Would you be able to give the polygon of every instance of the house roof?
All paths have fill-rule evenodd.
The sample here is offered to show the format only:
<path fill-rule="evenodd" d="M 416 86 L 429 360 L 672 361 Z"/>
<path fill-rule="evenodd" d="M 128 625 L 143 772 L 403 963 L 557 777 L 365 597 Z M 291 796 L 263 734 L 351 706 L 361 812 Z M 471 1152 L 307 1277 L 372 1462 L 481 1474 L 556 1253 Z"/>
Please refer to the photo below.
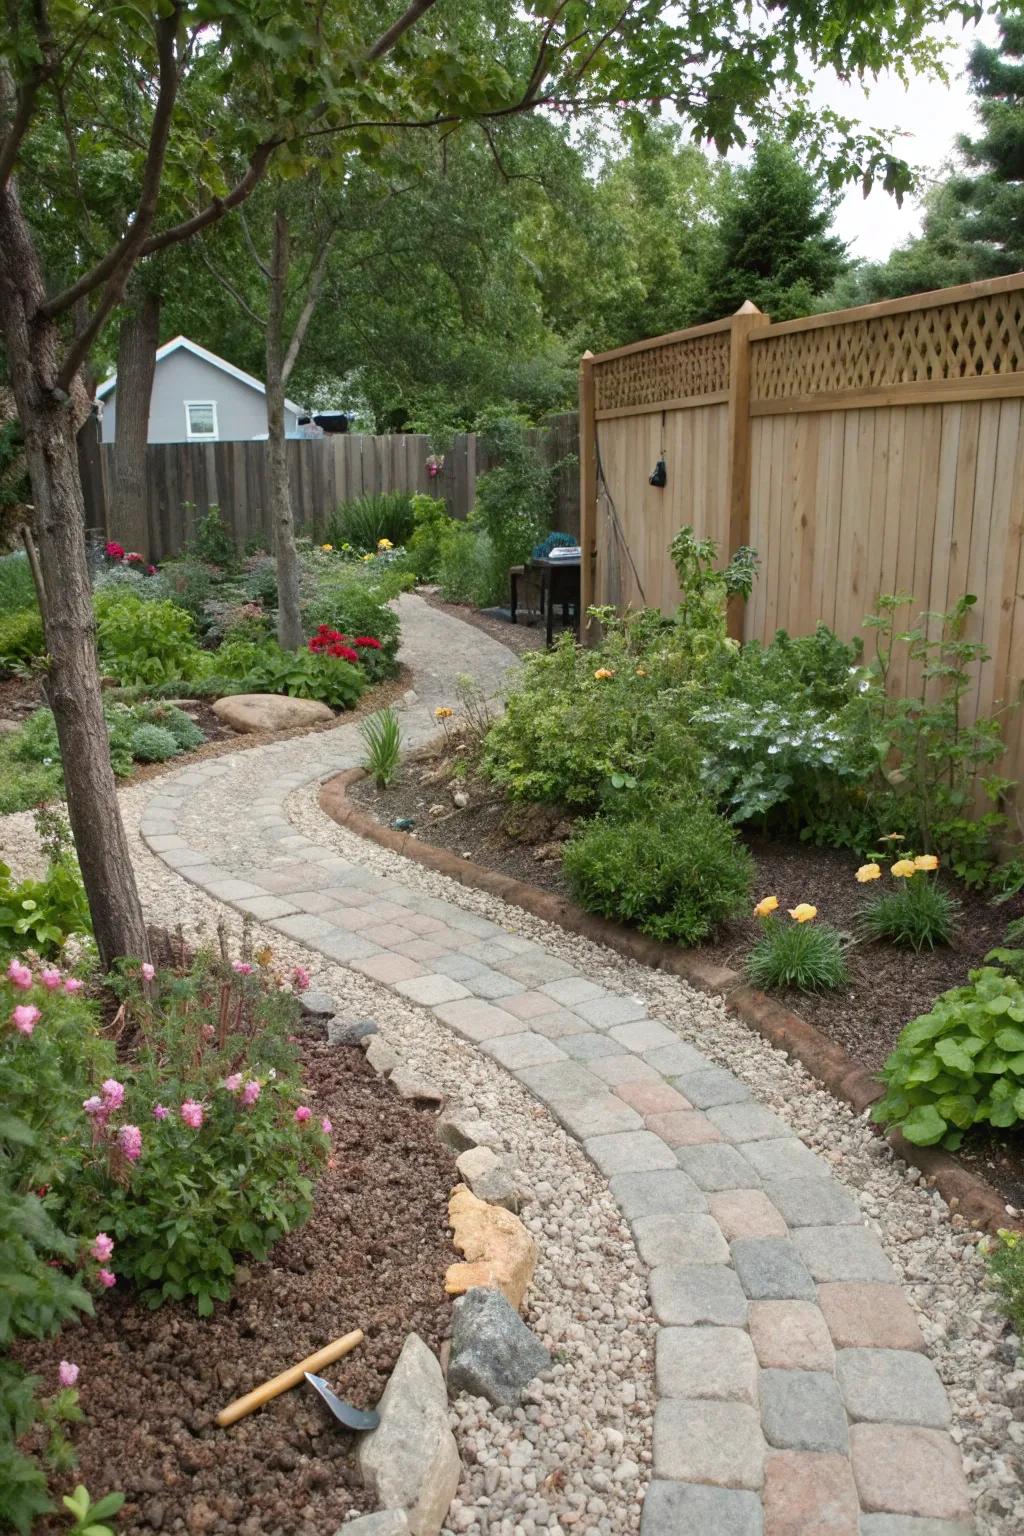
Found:
<path fill-rule="evenodd" d="M 177 350 L 184 349 L 265 396 L 265 385 L 258 379 L 184 336 L 179 335 L 158 348 L 154 356 L 157 364 Z M 96 389 L 97 398 L 104 398 L 116 388 L 117 375 L 116 371 L 102 382 Z M 301 414 L 304 409 L 286 398 L 284 403 L 286 408 L 296 414 Z"/>

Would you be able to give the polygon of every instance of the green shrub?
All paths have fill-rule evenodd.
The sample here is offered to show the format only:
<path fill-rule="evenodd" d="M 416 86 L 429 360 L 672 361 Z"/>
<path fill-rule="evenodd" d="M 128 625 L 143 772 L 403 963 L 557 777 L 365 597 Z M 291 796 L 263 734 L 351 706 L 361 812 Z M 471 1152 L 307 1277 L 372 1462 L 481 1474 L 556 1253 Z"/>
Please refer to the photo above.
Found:
<path fill-rule="evenodd" d="M 215 568 L 184 556 L 178 560 L 165 562 L 161 569 L 161 577 L 166 589 L 166 595 L 179 607 L 189 614 L 198 628 L 203 630 L 207 622 L 206 605 L 213 598 L 217 585 L 218 572 Z"/>
<path fill-rule="evenodd" d="M 186 554 L 189 559 L 203 565 L 216 567 L 225 572 L 234 571 L 238 565 L 238 555 L 233 536 L 221 517 L 218 506 L 212 505 L 204 516 L 197 521 L 193 535 L 186 548 Z"/>
<path fill-rule="evenodd" d="M 389 708 L 371 714 L 362 722 L 360 729 L 367 751 L 363 766 L 372 777 L 378 789 L 384 790 L 393 779 L 400 759 L 402 742 L 400 725 L 397 714 Z"/>
<path fill-rule="evenodd" d="M 17 551 L 0 557 L 0 618 L 38 607 L 34 583 L 27 556 L 23 551 Z"/>
<path fill-rule="evenodd" d="M 792 637 L 784 630 L 777 631 L 770 645 L 764 646 L 756 640 L 747 641 L 733 658 L 724 682 L 726 696 L 754 703 L 769 702 L 788 706 L 798 700 L 809 708 L 829 714 L 840 709 L 857 694 L 863 645 L 859 637 L 845 643 L 820 620 L 812 635 Z"/>
<path fill-rule="evenodd" d="M 469 524 L 453 522 L 452 528 L 443 534 L 440 542 L 437 567 L 437 578 L 444 601 L 482 606 L 501 601 L 507 585 L 507 568 L 504 584 L 499 592 L 493 573 L 496 562 L 494 549 L 487 535 Z"/>
<path fill-rule="evenodd" d="M 762 933 L 745 961 L 746 974 L 753 985 L 762 989 L 795 989 L 807 992 L 831 990 L 844 985 L 849 978 L 840 935 L 833 927 L 814 921 L 815 909 L 804 904 L 793 911 L 802 915 L 783 922 L 771 914 L 762 918 Z"/>
<path fill-rule="evenodd" d="M 886 1126 L 897 1125 L 907 1139 L 917 1145 L 941 1144 L 955 1150 L 971 1125 L 986 1124 L 1005 1130 L 1024 1120 L 1024 983 L 1017 977 L 989 965 L 970 973 L 969 983 L 942 993 L 929 1013 L 915 1018 L 905 1027 L 884 1067 L 885 1096 L 872 1107 L 872 1118 Z"/>
<path fill-rule="evenodd" d="M 5 615 L 0 612 L 0 673 L 9 672 L 28 664 L 46 653 L 42 621 L 38 609 L 25 609 Z"/>
<path fill-rule="evenodd" d="M 151 724 L 162 728 L 170 734 L 181 752 L 192 751 L 205 743 L 207 737 L 191 717 L 183 710 L 167 703 L 151 703 L 142 703 L 133 707 L 132 712 L 133 718 L 141 724 Z"/>
<path fill-rule="evenodd" d="M 486 606 L 506 600 L 509 566 L 524 562 L 550 526 L 553 517 L 557 476 L 569 461 L 548 464 L 530 438 L 524 418 L 498 411 L 487 414 L 478 424 L 485 450 L 494 466 L 478 477 L 471 523 L 487 536 L 478 553 L 481 580 L 475 600 Z"/>
<path fill-rule="evenodd" d="M 907 855 L 893 866 L 893 873 L 905 863 L 909 871 L 896 878 L 894 889 L 872 893 L 860 915 L 858 929 L 868 940 L 882 940 L 903 948 L 911 948 L 917 952 L 952 943 L 959 903 L 928 876 L 927 870 L 914 870 L 913 855 Z M 875 871 L 880 865 L 873 863 L 862 867 L 862 871 Z"/>
<path fill-rule="evenodd" d="M 379 659 L 383 673 L 393 673 L 396 669 L 396 660 L 400 639 L 400 618 L 389 602 L 401 589 L 401 576 L 374 560 L 371 568 L 337 562 L 317 567 L 315 581 L 307 576 L 303 607 L 303 622 L 307 633 L 312 633 L 321 625 L 327 625 L 352 638 L 369 636 L 379 641 L 381 649 Z"/>
<path fill-rule="evenodd" d="M 0 959 L 6 961 L 12 955 L 29 948 L 44 957 L 57 956 L 70 936 L 91 934 L 91 919 L 78 865 L 69 841 L 67 846 L 59 847 L 51 857 L 45 877 L 41 879 L 26 879 L 14 884 L 9 866 L 0 861 Z"/>
<path fill-rule="evenodd" d="M 177 677 L 190 678 L 203 670 L 204 660 L 195 639 L 195 629 L 191 616 L 173 601 L 146 602 L 131 593 L 115 591 L 96 595 L 95 602 L 98 642 L 101 664 L 126 684 L 158 682 Z"/>
<path fill-rule="evenodd" d="M 102 567 L 93 578 L 93 592 L 108 594 L 112 592 L 129 593 L 143 601 L 155 601 L 166 600 L 172 595 L 163 574 L 149 576 L 132 564 L 119 563 Z"/>
<path fill-rule="evenodd" d="M 217 672 L 207 680 L 207 690 L 213 692 L 266 692 L 319 700 L 336 709 L 354 708 L 366 685 L 366 676 L 359 666 L 328 655 L 314 655 L 307 650 L 292 652 L 284 650 L 274 641 L 267 640 L 261 645 L 245 642 L 226 643 L 216 655 Z M 237 686 L 224 688 L 224 682 Z"/>
<path fill-rule="evenodd" d="M 133 760 L 144 763 L 162 762 L 180 754 L 181 749 L 172 733 L 164 727 L 153 723 L 140 723 L 133 728 L 130 739 L 130 749 Z"/>
<path fill-rule="evenodd" d="M 236 1259 L 247 1254 L 263 1260 L 279 1237 L 307 1220 L 312 1210 L 312 1174 L 325 1158 L 329 1138 L 319 1119 L 303 1104 L 299 1057 L 289 1038 L 301 1013 L 296 998 L 260 974 L 235 974 L 229 966 L 200 958 L 186 975 L 161 974 L 145 988 L 126 972 L 123 993 L 128 1035 L 139 1042 L 134 1057 L 120 1070 L 121 1083 L 90 1084 L 91 1128 L 81 1139 L 83 1167 L 56 1192 L 67 1219 L 78 1231 L 103 1231 L 115 1240 L 111 1268 L 131 1281 L 151 1307 L 168 1300 L 194 1300 L 201 1315 L 210 1315 L 215 1301 L 229 1299 Z"/>
<path fill-rule="evenodd" d="M 694 798 L 666 804 L 634 819 L 611 817 L 594 819 L 576 832 L 564 850 L 564 867 L 573 894 L 585 908 L 606 917 L 633 924 L 654 938 L 693 946 L 712 933 L 718 924 L 737 913 L 748 899 L 752 876 L 752 861 L 731 827 L 706 801 Z"/>
<path fill-rule="evenodd" d="M 412 498 L 413 531 L 407 542 L 407 559 L 420 582 L 435 582 L 439 577 L 442 548 L 446 539 L 454 529 L 456 523 L 448 514 L 445 501 L 425 495 L 417 495 Z"/>
<path fill-rule="evenodd" d="M 16 735 L 0 737 L 0 816 L 23 811 L 58 797 L 63 794 L 63 774 L 59 760 L 48 765 L 22 762 L 15 754 Z"/>
<path fill-rule="evenodd" d="M 1024 1238 L 1020 1232 L 1001 1229 L 995 1239 L 989 1239 L 986 1251 L 988 1272 L 1001 1298 L 1004 1309 L 1019 1336 L 1024 1334 Z"/>
<path fill-rule="evenodd" d="M 383 538 L 397 546 L 405 544 L 413 530 L 412 498 L 405 492 L 389 492 L 363 496 L 341 504 L 332 514 L 327 523 L 323 539 L 338 548 L 346 544 L 359 551 L 375 551 Z"/>

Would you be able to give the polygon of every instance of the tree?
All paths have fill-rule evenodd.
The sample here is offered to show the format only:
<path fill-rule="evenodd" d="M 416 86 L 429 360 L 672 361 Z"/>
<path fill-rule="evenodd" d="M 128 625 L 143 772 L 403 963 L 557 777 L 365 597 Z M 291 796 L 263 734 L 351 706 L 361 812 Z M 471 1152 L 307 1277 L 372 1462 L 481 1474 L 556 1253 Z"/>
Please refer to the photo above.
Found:
<path fill-rule="evenodd" d="M 969 168 L 977 170 L 975 176 L 954 178 L 953 190 L 963 210 L 959 228 L 963 239 L 974 250 L 979 266 L 989 268 L 983 275 L 1014 272 L 1024 266 L 1024 17 L 1003 15 L 999 18 L 1000 44 L 994 48 L 979 42 L 974 43 L 967 70 L 982 131 L 976 138 L 962 135 L 957 144 Z"/>
<path fill-rule="evenodd" d="M 531 0 L 526 8 L 494 1 L 418 0 L 382 7 L 366 0 L 139 0 L 133 5 L 82 6 L 77 0 L 9 0 L 0 56 L 0 328 L 25 439 L 45 588 L 51 696 L 65 770 L 68 806 L 102 960 L 146 952 L 146 936 L 105 743 L 74 436 L 90 405 L 82 370 L 140 262 L 199 234 L 245 202 L 276 160 L 299 175 L 316 147 L 370 161 L 394 133 L 452 131 L 465 119 L 496 120 L 541 107 L 573 113 L 624 103 L 639 117 L 666 100 L 723 149 L 743 134 L 743 122 L 767 122 L 782 91 L 798 89 L 801 71 L 827 67 L 855 75 L 931 55 L 925 29 L 952 14 L 973 14 L 968 0 L 836 0 L 817 7 L 789 0 L 759 22 L 736 0 L 678 13 L 655 0 Z M 15 181 L 39 135 L 58 145 L 60 121 L 73 124 L 74 151 L 129 165 L 132 211 L 98 258 L 81 249 L 69 281 L 48 287 L 40 243 Z M 836 117 L 824 123 L 831 177 L 884 173 L 889 186 L 907 185 L 910 174 L 879 139 Z M 206 112 L 211 99 L 227 104 L 213 124 L 224 156 L 211 153 Z M 188 170 L 191 211 L 177 216 L 181 170 Z M 233 157 L 240 171 L 231 183 L 219 178 Z"/>
<path fill-rule="evenodd" d="M 703 319 L 717 320 L 735 312 L 746 299 L 778 321 L 794 318 L 815 309 L 817 297 L 828 291 L 847 264 L 845 245 L 829 232 L 835 209 L 835 198 L 824 191 L 812 171 L 800 163 L 793 149 L 777 139 L 761 140 L 750 165 L 733 173 L 732 186 L 722 202 L 715 249 L 707 277 Z"/>

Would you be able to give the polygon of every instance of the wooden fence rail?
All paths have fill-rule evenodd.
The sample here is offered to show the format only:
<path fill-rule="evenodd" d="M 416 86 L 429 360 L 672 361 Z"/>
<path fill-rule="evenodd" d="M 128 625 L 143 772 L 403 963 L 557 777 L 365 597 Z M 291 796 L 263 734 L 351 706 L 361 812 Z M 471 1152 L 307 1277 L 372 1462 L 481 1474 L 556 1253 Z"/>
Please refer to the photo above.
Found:
<path fill-rule="evenodd" d="M 408 433 L 379 436 L 344 434 L 291 441 L 287 444 L 294 513 L 299 531 L 319 539 L 333 510 L 344 501 L 379 492 L 402 491 L 445 498 L 450 514 L 463 520 L 473 508 L 477 477 L 491 466 L 483 443 L 475 433 L 457 434 L 440 475 L 431 478 L 426 463 L 432 451 L 427 437 Z M 272 544 L 265 441 L 153 444 L 147 448 L 147 489 L 151 556 L 158 561 L 179 555 L 210 506 L 217 506 L 241 550 L 254 543 Z M 113 445 L 82 449 L 88 527 L 103 534 L 116 535 L 116 508 L 112 507 Z M 529 435 L 547 461 L 553 464 L 577 453 L 578 425 L 575 411 L 552 418 Z M 577 533 L 579 502 L 578 475 L 570 463 L 560 472 L 554 527 Z"/>
<path fill-rule="evenodd" d="M 762 561 L 751 601 L 731 615 L 736 636 L 769 641 L 778 628 L 805 634 L 822 620 L 846 639 L 861 633 L 870 656 L 874 635 L 861 629 L 879 594 L 910 591 L 919 610 L 945 611 L 966 591 L 978 596 L 968 632 L 993 654 L 968 704 L 971 714 L 986 713 L 1018 698 L 1024 673 L 1024 273 L 1014 276 L 780 324 L 746 306 L 732 318 L 584 359 L 581 370 L 581 514 L 584 603 L 674 608 L 680 596 L 667 544 L 686 523 L 727 551 L 753 544 Z M 1024 709 L 1007 717 L 1005 773 L 1024 780 Z M 901 655 L 893 686 L 914 692 L 920 685 L 919 669 Z M 666 462 L 666 487 L 651 487 L 649 477 L 659 457 Z"/>

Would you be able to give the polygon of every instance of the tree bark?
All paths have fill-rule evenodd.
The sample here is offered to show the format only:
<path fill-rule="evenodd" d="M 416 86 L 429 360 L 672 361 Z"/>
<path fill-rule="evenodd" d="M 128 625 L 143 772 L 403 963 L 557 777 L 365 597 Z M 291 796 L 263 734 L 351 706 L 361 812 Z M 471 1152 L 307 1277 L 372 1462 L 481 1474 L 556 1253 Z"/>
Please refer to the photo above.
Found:
<path fill-rule="evenodd" d="M 148 960 L 148 939 L 118 804 L 103 713 L 84 529 L 84 505 L 76 451 L 76 432 L 91 407 L 81 376 L 76 374 L 67 393 L 54 390 L 59 375 L 61 334 L 57 323 L 38 314 L 45 295 L 39 259 L 12 179 L 0 193 L 0 322 L 12 387 L 22 425 L 35 509 L 35 529 L 48 601 L 44 632 L 50 660 L 47 689 L 55 718 L 64 769 L 68 810 L 101 960 L 107 969 L 121 955 Z"/>
<path fill-rule="evenodd" d="M 114 449 L 114 497 L 109 520 L 111 533 L 128 551 L 138 551 L 148 562 L 150 555 L 146 482 L 146 450 L 156 351 L 159 339 L 160 296 L 143 289 L 125 309 L 119 332 L 116 396 L 116 435 Z"/>
<path fill-rule="evenodd" d="M 275 534 L 278 598 L 278 641 L 283 648 L 297 651 L 303 644 L 300 604 L 300 577 L 288 472 L 285 431 L 284 378 L 285 349 L 284 334 L 289 258 L 289 233 L 287 219 L 279 207 L 275 212 L 273 249 L 270 272 L 266 356 L 266 401 L 272 520 Z"/>

